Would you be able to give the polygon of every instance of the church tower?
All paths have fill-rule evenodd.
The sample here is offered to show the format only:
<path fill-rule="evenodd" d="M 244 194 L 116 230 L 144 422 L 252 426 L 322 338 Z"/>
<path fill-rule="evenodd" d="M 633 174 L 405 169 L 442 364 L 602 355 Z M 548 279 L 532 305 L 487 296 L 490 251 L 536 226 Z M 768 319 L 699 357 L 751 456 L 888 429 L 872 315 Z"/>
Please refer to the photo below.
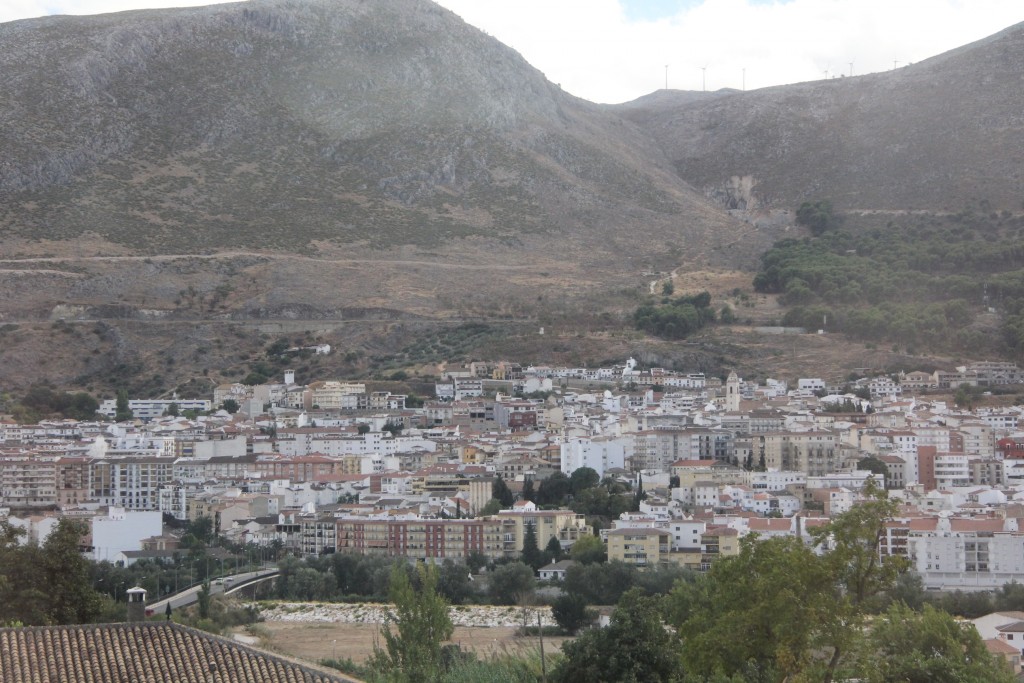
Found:
<path fill-rule="evenodd" d="M 733 370 L 729 375 L 726 382 L 725 408 L 727 412 L 738 412 L 740 407 L 740 380 Z"/>

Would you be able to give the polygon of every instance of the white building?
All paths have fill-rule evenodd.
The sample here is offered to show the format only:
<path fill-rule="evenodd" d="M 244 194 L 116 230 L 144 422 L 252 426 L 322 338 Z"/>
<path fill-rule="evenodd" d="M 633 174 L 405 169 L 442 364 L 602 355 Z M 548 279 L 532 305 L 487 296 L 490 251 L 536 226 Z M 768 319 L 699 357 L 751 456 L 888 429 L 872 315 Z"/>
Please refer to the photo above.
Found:
<path fill-rule="evenodd" d="M 106 516 L 96 517 L 91 520 L 92 528 L 93 560 L 98 561 L 117 561 L 119 553 L 130 550 L 140 550 L 142 540 L 162 534 L 162 513 L 158 511 L 138 512 L 127 511 L 123 508 L 111 507 Z"/>
<path fill-rule="evenodd" d="M 592 438 L 575 438 L 566 443 L 561 444 L 561 471 L 567 475 L 571 475 L 573 471 L 581 467 L 588 467 L 595 470 L 601 478 L 609 468 L 625 468 L 626 461 L 632 456 L 632 439 L 620 437 L 594 437 Z"/>
<path fill-rule="evenodd" d="M 128 401 L 128 407 L 135 419 L 149 420 L 163 416 L 171 405 L 176 405 L 179 411 L 194 410 L 198 412 L 207 412 L 212 409 L 210 400 L 188 399 L 174 399 L 170 400 L 160 399 L 134 399 Z M 112 399 L 103 401 L 100 405 L 98 412 L 111 419 L 116 416 L 116 400 Z"/>
<path fill-rule="evenodd" d="M 936 520 L 934 529 L 910 529 L 907 539 L 907 551 L 913 567 L 922 578 L 926 588 L 950 590 L 994 590 L 1011 581 L 1019 581 L 1024 572 L 1024 535 L 1018 529 L 1017 519 L 964 519 L 943 517 Z"/>

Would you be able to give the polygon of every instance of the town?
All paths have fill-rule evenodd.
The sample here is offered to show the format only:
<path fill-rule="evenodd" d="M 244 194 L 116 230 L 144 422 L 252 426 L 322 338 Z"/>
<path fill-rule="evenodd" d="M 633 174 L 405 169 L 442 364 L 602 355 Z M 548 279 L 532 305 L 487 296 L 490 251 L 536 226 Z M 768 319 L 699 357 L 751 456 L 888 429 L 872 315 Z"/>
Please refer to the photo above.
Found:
<path fill-rule="evenodd" d="M 367 391 L 364 383 L 327 380 L 299 386 L 288 371 L 278 384 L 217 386 L 211 400 L 128 400 L 131 419 L 120 421 L 44 421 L 34 425 L 0 423 L 3 512 L 39 542 L 62 515 L 90 521 L 91 535 L 82 542 L 94 560 L 126 563 L 174 550 L 175 538 L 164 534 L 164 515 L 183 522 L 208 516 L 217 534 L 232 542 L 265 547 L 275 543 L 301 557 L 343 551 L 438 562 L 478 553 L 489 559 L 519 557 L 527 527 L 533 526 L 541 549 L 554 539 L 566 551 L 582 536 L 599 532 L 610 559 L 642 567 L 673 563 L 701 572 L 721 556 L 737 553 L 741 537 L 799 536 L 856 505 L 868 480 L 901 503 L 901 514 L 887 525 L 883 552 L 906 557 L 929 589 L 994 590 L 1024 573 L 1024 506 L 1024 437 L 1016 431 L 1023 407 L 969 410 L 928 398 L 928 391 L 1019 384 L 1024 375 L 1013 363 L 979 363 L 950 372 L 865 377 L 837 387 L 815 378 L 755 383 L 639 367 L 631 358 L 621 366 L 597 369 L 526 367 L 513 363 L 474 363 L 447 370 L 434 399 L 407 408 L 405 395 Z M 624 491 L 643 491 L 634 508 L 615 515 L 578 496 L 571 509 L 554 509 L 537 495 L 584 468 Z M 491 498 L 499 478 L 516 500 L 505 508 Z M 586 518 L 605 514 L 608 527 L 595 530 Z M 116 399 L 99 408 L 111 419 L 119 412 Z"/>
<path fill-rule="evenodd" d="M 142 561 L 174 564 L 173 585 L 155 585 L 168 614 L 180 581 L 194 593 L 199 580 L 224 593 L 235 576 L 259 578 L 275 560 L 350 556 L 474 568 L 526 563 L 540 580 L 556 587 L 593 553 L 634 573 L 662 570 L 708 573 L 721 558 L 738 558 L 751 540 L 787 539 L 819 556 L 831 553 L 834 523 L 882 496 L 892 505 L 877 538 L 877 555 L 912 570 L 926 593 L 996 593 L 1024 576 L 1024 435 L 1017 430 L 1024 409 L 1014 393 L 1024 374 L 1013 362 L 981 362 L 948 371 L 852 375 L 837 385 L 812 377 L 750 383 L 731 372 L 725 378 L 642 367 L 633 359 L 602 368 L 554 368 L 503 362 L 447 363 L 429 400 L 369 389 L 364 381 L 319 380 L 301 386 L 287 370 L 279 383 L 217 385 L 211 399 L 140 399 L 124 393 L 102 403 L 94 420 L 0 421 L 0 512 L 21 543 L 43 544 L 64 519 L 77 521 L 83 556 L 124 569 Z M 989 651 L 1020 671 L 1019 618 L 997 612 L 974 622 Z M 195 546 L 184 530 L 205 526 L 215 542 L 182 578 L 178 562 Z M 133 603 L 124 584 L 110 594 Z M 490 594 L 498 605 L 518 600 Z M 241 561 L 254 574 L 237 574 Z"/>

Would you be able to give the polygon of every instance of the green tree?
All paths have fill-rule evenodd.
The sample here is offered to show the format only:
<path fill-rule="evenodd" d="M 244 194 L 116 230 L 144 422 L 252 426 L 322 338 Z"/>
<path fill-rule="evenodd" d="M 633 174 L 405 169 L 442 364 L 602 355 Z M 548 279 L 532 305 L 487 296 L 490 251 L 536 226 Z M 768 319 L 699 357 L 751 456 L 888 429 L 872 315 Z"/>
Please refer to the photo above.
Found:
<path fill-rule="evenodd" d="M 638 482 L 632 505 L 632 510 L 635 511 L 639 510 L 640 504 L 642 501 L 646 499 L 646 495 L 644 491 L 643 484 L 642 473 L 638 475 Z"/>
<path fill-rule="evenodd" d="M 523 563 L 531 567 L 535 572 L 542 566 L 546 564 L 544 555 L 538 546 L 535 525 L 532 523 L 527 523 L 525 527 L 523 549 L 522 548 L 521 559 Z"/>
<path fill-rule="evenodd" d="M 581 629 L 593 623 L 597 617 L 597 612 L 589 608 L 584 598 L 577 594 L 563 594 L 554 601 L 551 608 L 552 615 L 559 627 L 573 636 Z"/>
<path fill-rule="evenodd" d="M 544 551 L 547 559 L 551 562 L 559 562 L 563 557 L 563 553 L 562 546 L 559 540 L 556 536 L 552 536 L 546 545 Z"/>
<path fill-rule="evenodd" d="M 474 592 L 469 576 L 470 571 L 467 566 L 447 559 L 440 566 L 437 590 L 450 604 L 461 604 L 469 601 Z"/>
<path fill-rule="evenodd" d="M 209 545 L 214 539 L 214 526 L 213 519 L 206 515 L 202 515 L 190 521 L 186 524 L 185 531 L 182 541 L 182 545 L 188 548 L 195 547 L 204 547 Z"/>
<path fill-rule="evenodd" d="M 797 209 L 796 216 L 797 223 L 808 227 L 815 236 L 820 235 L 831 228 L 835 227 L 839 221 L 833 212 L 830 200 L 821 200 L 816 202 L 805 202 Z"/>
<path fill-rule="evenodd" d="M 669 598 L 669 615 L 684 643 L 683 657 L 688 673 L 708 677 L 715 674 L 750 676 L 755 672 L 778 672 L 779 677 L 807 674 L 817 643 L 818 625 L 826 618 L 834 584 L 825 566 L 807 545 L 793 536 L 758 540 L 748 537 L 741 540 L 740 555 L 718 559 L 707 574 L 690 583 L 678 583 Z"/>
<path fill-rule="evenodd" d="M 237 413 L 240 407 L 239 403 L 234 399 L 229 399 L 224 400 L 221 405 L 222 409 L 226 411 L 231 414 Z"/>
<path fill-rule="evenodd" d="M 568 567 L 564 583 L 564 591 L 580 595 L 590 604 L 616 604 L 626 591 L 636 586 L 637 577 L 640 572 L 633 566 L 620 561 L 613 561 L 605 563 L 579 564 Z"/>
<path fill-rule="evenodd" d="M 598 563 L 605 562 L 607 557 L 607 552 L 604 544 L 599 537 L 591 535 L 585 535 L 576 540 L 571 547 L 569 554 L 570 558 L 575 561 L 582 564 Z"/>
<path fill-rule="evenodd" d="M 889 474 L 889 466 L 875 456 L 868 456 L 857 461 L 857 469 L 872 472 L 879 475 L 879 480 L 884 484 Z"/>
<path fill-rule="evenodd" d="M 809 679 L 829 683 L 858 652 L 866 628 L 868 611 L 880 596 L 892 590 L 907 561 L 898 557 L 880 557 L 879 544 L 886 520 L 894 513 L 894 503 L 870 483 L 864 490 L 867 500 L 813 532 L 815 544 L 828 551 L 820 556 L 800 539 L 788 537 L 763 540 L 744 538 L 738 556 L 718 559 L 706 575 L 691 583 L 678 583 L 670 598 L 670 614 L 685 645 L 684 656 L 690 673 L 709 676 L 716 672 L 771 680 L 773 676 Z"/>
<path fill-rule="evenodd" d="M 494 515 L 501 511 L 502 505 L 500 501 L 496 498 L 492 498 L 479 510 L 478 516 L 483 517 Z"/>
<path fill-rule="evenodd" d="M 578 638 L 563 645 L 564 656 L 552 673 L 551 680 L 558 683 L 653 683 L 677 680 L 682 674 L 671 636 L 662 621 L 658 599 L 644 596 L 635 588 L 624 595 L 613 613 L 608 628 L 589 630 Z"/>
<path fill-rule="evenodd" d="M 867 683 L 955 683 L 963 681 L 973 681 L 991 683 L 1009 683 L 1016 680 L 1006 663 L 989 654 L 973 625 L 959 623 L 948 614 L 928 605 L 919 613 L 900 603 L 895 603 L 885 614 L 875 620 L 863 656 L 853 674 Z"/>
<path fill-rule="evenodd" d="M 1020 611 L 1024 610 L 1024 584 L 1013 581 L 1002 586 L 995 594 L 994 599 L 995 609 L 998 611 Z"/>
<path fill-rule="evenodd" d="M 508 508 L 512 506 L 514 502 L 514 496 L 508 486 L 499 474 L 492 484 L 492 498 L 497 499 L 503 508 Z"/>
<path fill-rule="evenodd" d="M 535 502 L 536 496 L 533 479 L 526 479 L 524 483 L 521 496 L 523 500 L 528 501 Z"/>
<path fill-rule="evenodd" d="M 598 485 L 600 481 L 600 476 L 594 469 L 587 467 L 579 467 L 574 470 L 569 477 L 571 493 L 576 496 L 583 491 L 594 487 Z"/>
<path fill-rule="evenodd" d="M 556 472 L 540 482 L 535 502 L 539 505 L 562 505 L 565 499 L 572 491 L 569 477 L 561 472 Z"/>
<path fill-rule="evenodd" d="M 371 429 L 370 425 L 365 423 L 360 423 L 357 427 L 357 433 L 360 435 L 364 435 L 368 433 Z"/>
<path fill-rule="evenodd" d="M 31 543 L 20 545 L 19 540 L 25 533 L 4 521 L 0 522 L 0 624 L 20 623 L 27 625 L 88 623 L 101 613 L 102 606 L 101 596 L 91 587 L 91 564 L 80 552 L 82 537 L 88 530 L 83 522 L 62 517 L 41 546 Z"/>
<path fill-rule="evenodd" d="M 207 619 L 210 617 L 211 595 L 209 580 L 204 581 L 200 589 L 197 593 L 197 602 L 199 617 L 202 619 Z"/>
<path fill-rule="evenodd" d="M 268 376 L 262 373 L 253 371 L 249 373 L 242 381 L 243 384 L 247 386 L 256 386 L 261 385 L 267 382 L 269 378 Z"/>
<path fill-rule="evenodd" d="M 488 564 L 488 559 L 483 553 L 474 550 L 467 555 L 466 560 L 466 565 L 470 572 L 476 574 L 480 572 L 482 568 Z"/>
<path fill-rule="evenodd" d="M 100 611 L 100 596 L 92 587 L 90 576 L 90 562 L 81 553 L 82 538 L 90 531 L 84 522 L 62 517 L 42 545 L 40 557 L 42 564 L 39 574 L 42 581 L 40 588 L 46 593 L 49 603 L 47 610 L 49 622 L 61 624 L 89 623 Z"/>
<path fill-rule="evenodd" d="M 499 566 L 488 573 L 488 594 L 493 604 L 508 605 L 517 604 L 522 596 L 532 594 L 535 584 L 535 577 L 532 569 L 521 562 L 511 562 Z"/>
<path fill-rule="evenodd" d="M 411 581 L 408 569 L 402 565 L 396 565 L 391 574 L 390 597 L 394 607 L 387 615 L 380 633 L 386 647 L 375 646 L 369 665 L 375 670 L 389 676 L 389 680 L 395 680 L 412 683 L 431 683 L 439 679 L 443 671 L 442 644 L 451 637 L 454 628 L 448 613 L 448 604 L 437 591 L 438 575 L 437 569 L 431 565 L 420 564 L 416 566 L 415 583 Z"/>
<path fill-rule="evenodd" d="M 115 421 L 120 422 L 133 419 L 134 415 L 129 408 L 129 400 L 127 390 L 123 388 L 118 390 L 116 398 L 115 409 Z"/>
<path fill-rule="evenodd" d="M 167 416 L 176 417 L 180 415 L 179 405 L 175 402 L 170 403 L 164 413 Z"/>

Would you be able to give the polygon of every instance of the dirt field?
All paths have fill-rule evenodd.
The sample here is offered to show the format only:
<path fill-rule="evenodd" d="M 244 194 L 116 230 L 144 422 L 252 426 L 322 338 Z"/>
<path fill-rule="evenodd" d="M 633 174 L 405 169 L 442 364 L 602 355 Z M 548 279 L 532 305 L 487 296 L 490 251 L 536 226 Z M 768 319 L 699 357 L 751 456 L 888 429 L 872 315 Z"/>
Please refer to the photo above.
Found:
<path fill-rule="evenodd" d="M 264 622 L 256 625 L 255 632 L 261 639 L 260 646 L 289 656 L 314 662 L 324 658 L 349 658 L 358 663 L 364 662 L 372 653 L 374 642 L 379 634 L 379 624 L 284 622 Z M 482 657 L 495 653 L 516 653 L 537 652 L 539 645 L 537 637 L 522 638 L 515 635 L 516 628 L 510 627 L 456 627 L 451 641 L 475 652 Z M 568 638 L 544 638 L 545 653 L 549 654 L 560 651 L 561 646 Z M 237 633 L 248 634 L 245 629 L 238 629 Z"/>

